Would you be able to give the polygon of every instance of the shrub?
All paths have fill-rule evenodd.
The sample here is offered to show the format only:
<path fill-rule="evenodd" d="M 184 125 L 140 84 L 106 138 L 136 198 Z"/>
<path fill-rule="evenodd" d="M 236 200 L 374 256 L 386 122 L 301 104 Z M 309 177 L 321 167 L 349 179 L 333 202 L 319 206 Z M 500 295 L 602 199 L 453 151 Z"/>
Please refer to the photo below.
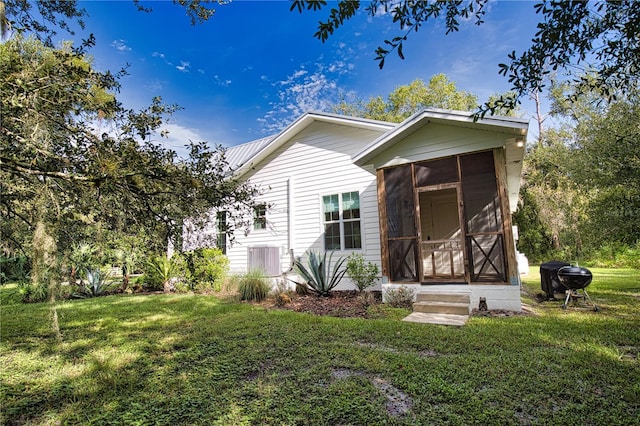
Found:
<path fill-rule="evenodd" d="M 19 255 L 10 257 L 0 253 L 0 284 L 3 284 L 9 281 L 16 281 L 20 282 L 29 280 L 29 270 L 30 266 L 27 257 Z"/>
<path fill-rule="evenodd" d="M 81 243 L 73 246 L 71 253 L 69 255 L 69 260 L 73 269 L 72 274 L 75 279 L 75 270 L 80 272 L 85 271 L 92 267 L 93 265 L 100 264 L 98 253 L 99 250 L 97 245 L 90 243 Z"/>
<path fill-rule="evenodd" d="M 365 263 L 364 257 L 360 254 L 352 253 L 347 260 L 346 272 L 348 276 L 354 283 L 360 293 L 367 288 L 375 285 L 379 270 L 378 266 L 374 263 L 370 262 Z"/>
<path fill-rule="evenodd" d="M 186 262 L 187 276 L 192 290 L 196 291 L 208 289 L 216 291 L 221 291 L 223 283 L 227 275 L 229 268 L 229 261 L 219 248 L 202 248 L 184 253 L 184 257 Z"/>
<path fill-rule="evenodd" d="M 303 296 L 305 296 L 309 294 L 309 289 L 306 283 L 300 283 L 294 282 L 295 284 L 295 290 L 296 294 Z"/>
<path fill-rule="evenodd" d="M 335 288 L 346 273 L 346 269 L 341 269 L 346 259 L 341 257 L 335 263 L 333 269 L 331 269 L 331 262 L 333 251 L 327 261 L 327 252 L 321 257 L 319 253 L 315 252 L 308 252 L 308 264 L 306 267 L 299 258 L 295 260 L 294 267 L 305 282 L 301 283 L 291 280 L 298 286 L 306 286 L 308 290 L 315 293 L 319 296 L 329 296 L 330 292 Z"/>
<path fill-rule="evenodd" d="M 257 270 L 253 270 L 240 277 L 238 285 L 238 290 L 240 294 L 240 299 L 250 301 L 261 301 L 266 298 L 270 290 L 269 284 L 265 278 L 265 274 L 261 271 Z"/>
<path fill-rule="evenodd" d="M 49 290 L 47 285 L 40 283 L 35 285 L 28 281 L 19 281 L 18 284 L 18 291 L 20 295 L 22 302 L 27 303 L 33 303 L 42 302 L 46 301 L 49 295 Z"/>
<path fill-rule="evenodd" d="M 290 303 L 291 303 L 291 299 L 288 294 L 287 294 L 283 292 L 280 292 L 275 295 L 275 302 L 276 306 L 281 307 L 282 307 Z"/>
<path fill-rule="evenodd" d="M 283 307 L 291 302 L 290 294 L 291 292 L 290 288 L 289 288 L 286 280 L 277 279 L 274 291 L 274 299 L 275 305 L 279 307 Z"/>
<path fill-rule="evenodd" d="M 414 289 L 404 286 L 399 286 L 401 287 L 386 290 L 385 295 L 385 301 L 391 306 L 395 308 L 411 308 L 413 303 Z"/>
<path fill-rule="evenodd" d="M 148 286 L 146 282 L 148 281 L 148 275 L 144 274 L 138 276 L 134 278 L 133 279 L 128 290 L 132 293 L 136 293 L 141 292 L 148 288 Z"/>
<path fill-rule="evenodd" d="M 589 254 L 590 261 L 588 263 L 594 267 L 617 268 L 625 268 L 640 269 L 640 242 L 638 242 L 634 245 L 618 244 L 608 244 L 600 247 Z"/>

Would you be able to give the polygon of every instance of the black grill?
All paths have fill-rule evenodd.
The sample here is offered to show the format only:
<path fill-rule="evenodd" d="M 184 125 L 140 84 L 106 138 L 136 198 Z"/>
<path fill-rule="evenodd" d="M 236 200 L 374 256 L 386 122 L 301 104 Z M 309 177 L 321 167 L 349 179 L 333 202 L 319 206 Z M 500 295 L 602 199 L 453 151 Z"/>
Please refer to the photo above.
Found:
<path fill-rule="evenodd" d="M 576 306 L 578 300 L 583 299 L 591 305 L 594 311 L 600 310 L 592 301 L 585 289 L 592 281 L 593 276 L 589 269 L 577 266 L 573 266 L 568 263 L 559 261 L 551 261 L 544 263 L 540 266 L 541 282 L 542 289 L 545 293 L 548 300 L 555 300 L 555 294 L 564 293 L 566 297 L 561 308 L 566 309 L 570 301 Z"/>
<path fill-rule="evenodd" d="M 565 288 L 560 281 L 557 273 L 562 267 L 569 266 L 571 264 L 560 261 L 550 261 L 545 263 L 541 264 L 540 268 L 541 282 L 542 289 L 545 293 L 548 300 L 555 300 L 555 294 L 565 294 Z"/>

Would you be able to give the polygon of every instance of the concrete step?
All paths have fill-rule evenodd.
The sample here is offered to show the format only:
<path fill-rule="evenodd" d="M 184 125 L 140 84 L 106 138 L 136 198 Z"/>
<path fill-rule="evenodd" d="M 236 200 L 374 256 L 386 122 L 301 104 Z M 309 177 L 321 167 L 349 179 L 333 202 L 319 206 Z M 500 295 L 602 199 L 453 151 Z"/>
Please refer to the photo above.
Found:
<path fill-rule="evenodd" d="M 414 312 L 403 319 L 403 321 L 410 322 L 429 324 L 447 325 L 458 326 L 464 326 L 469 317 L 468 315 L 436 314 L 438 313 L 426 313 Z"/>
<path fill-rule="evenodd" d="M 444 302 L 428 301 L 422 301 L 413 303 L 413 312 L 430 313 L 450 314 L 461 315 L 469 315 L 469 302 L 465 303 Z"/>
<path fill-rule="evenodd" d="M 423 291 L 419 291 L 416 295 L 416 302 L 442 302 L 459 303 L 463 303 L 470 304 L 470 292 L 445 292 Z"/>

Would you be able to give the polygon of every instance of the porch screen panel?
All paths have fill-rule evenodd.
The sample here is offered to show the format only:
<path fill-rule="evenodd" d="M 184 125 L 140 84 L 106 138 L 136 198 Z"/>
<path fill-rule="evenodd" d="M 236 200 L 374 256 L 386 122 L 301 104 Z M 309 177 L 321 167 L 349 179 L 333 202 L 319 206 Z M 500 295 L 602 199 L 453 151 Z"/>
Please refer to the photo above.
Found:
<path fill-rule="evenodd" d="M 418 234 L 416 233 L 414 195 L 410 166 L 402 166 L 385 170 L 384 176 L 388 232 L 388 238 L 410 237 L 414 237 Z"/>
<path fill-rule="evenodd" d="M 456 157 L 445 158 L 418 163 L 416 163 L 414 167 L 416 179 L 416 186 L 421 187 L 457 182 L 458 180 L 458 170 Z"/>
<path fill-rule="evenodd" d="M 503 224 L 493 156 L 493 151 L 460 156 L 466 235 L 466 245 L 470 262 L 471 281 L 506 281 Z"/>
<path fill-rule="evenodd" d="M 417 232 L 415 220 L 415 206 L 411 166 L 407 165 L 384 170 L 384 180 L 387 228 L 387 241 L 389 257 L 390 277 L 391 281 L 405 281 L 418 282 L 418 275 Z"/>

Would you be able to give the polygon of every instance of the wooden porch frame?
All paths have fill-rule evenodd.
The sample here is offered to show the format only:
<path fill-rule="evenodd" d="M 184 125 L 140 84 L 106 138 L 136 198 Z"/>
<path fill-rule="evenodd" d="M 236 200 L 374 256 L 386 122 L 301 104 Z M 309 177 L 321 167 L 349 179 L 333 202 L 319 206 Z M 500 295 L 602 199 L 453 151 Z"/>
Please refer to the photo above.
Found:
<path fill-rule="evenodd" d="M 506 264 L 504 270 L 506 281 L 512 284 L 519 283 L 518 278 L 515 244 L 513 236 L 511 213 L 509 206 L 506 176 L 506 160 L 504 147 L 492 149 L 493 155 L 498 197 L 502 214 L 502 232 L 495 232 L 496 235 L 502 234 L 502 238 L 496 238 L 488 254 L 480 247 L 485 258 L 480 270 L 486 267 L 488 262 L 495 270 L 499 272 L 489 257 L 499 241 L 504 249 L 503 260 Z M 415 182 L 414 162 L 410 164 L 412 185 L 414 190 L 415 216 L 415 221 L 420 221 L 420 210 L 417 196 L 419 192 L 428 191 L 433 191 L 456 188 L 457 193 L 459 218 L 463 231 L 462 245 L 463 249 L 463 258 L 465 273 L 465 282 L 473 285 L 477 276 L 473 279 L 467 245 L 467 237 L 473 238 L 474 234 L 468 234 L 466 230 L 466 220 L 464 216 L 464 210 L 461 174 L 460 155 L 455 155 L 458 168 L 458 182 L 436 185 L 427 187 L 417 188 Z M 386 194 L 384 180 L 384 169 L 377 169 L 376 173 L 379 215 L 382 275 L 392 280 L 390 273 L 391 269 L 389 255 L 387 215 L 386 206 Z M 419 259 L 422 259 L 422 245 L 420 223 L 415 224 L 417 233 L 416 240 Z M 417 264 L 417 283 L 422 282 L 424 275 L 422 260 Z M 504 284 L 504 282 L 495 282 L 494 284 Z"/>
<path fill-rule="evenodd" d="M 456 162 L 458 174 L 458 181 L 453 183 L 449 183 L 434 185 L 423 187 L 417 187 L 415 181 L 415 174 L 414 163 L 411 163 L 414 189 L 415 205 L 416 210 L 415 214 L 416 228 L 418 232 L 418 252 L 420 260 L 424 259 L 423 246 L 421 223 L 421 215 L 419 199 L 419 194 L 427 192 L 435 192 L 453 189 L 456 193 L 458 218 L 461 228 L 461 237 L 459 241 L 461 248 L 463 258 L 464 278 L 464 282 L 469 283 L 469 275 L 468 260 L 465 240 L 464 223 L 464 218 L 461 183 L 459 156 L 456 156 Z M 424 282 L 425 272 L 422 260 L 418 263 L 420 282 Z M 458 282 L 461 278 L 454 278 L 455 273 L 453 265 L 453 261 L 451 258 L 451 279 L 443 279 L 448 282 Z M 434 276 L 429 282 L 443 281 Z M 453 257 L 453 250 L 450 250 L 450 256 Z M 430 239 L 430 243 L 438 242 Z M 441 240 L 447 242 L 452 240 Z"/>

